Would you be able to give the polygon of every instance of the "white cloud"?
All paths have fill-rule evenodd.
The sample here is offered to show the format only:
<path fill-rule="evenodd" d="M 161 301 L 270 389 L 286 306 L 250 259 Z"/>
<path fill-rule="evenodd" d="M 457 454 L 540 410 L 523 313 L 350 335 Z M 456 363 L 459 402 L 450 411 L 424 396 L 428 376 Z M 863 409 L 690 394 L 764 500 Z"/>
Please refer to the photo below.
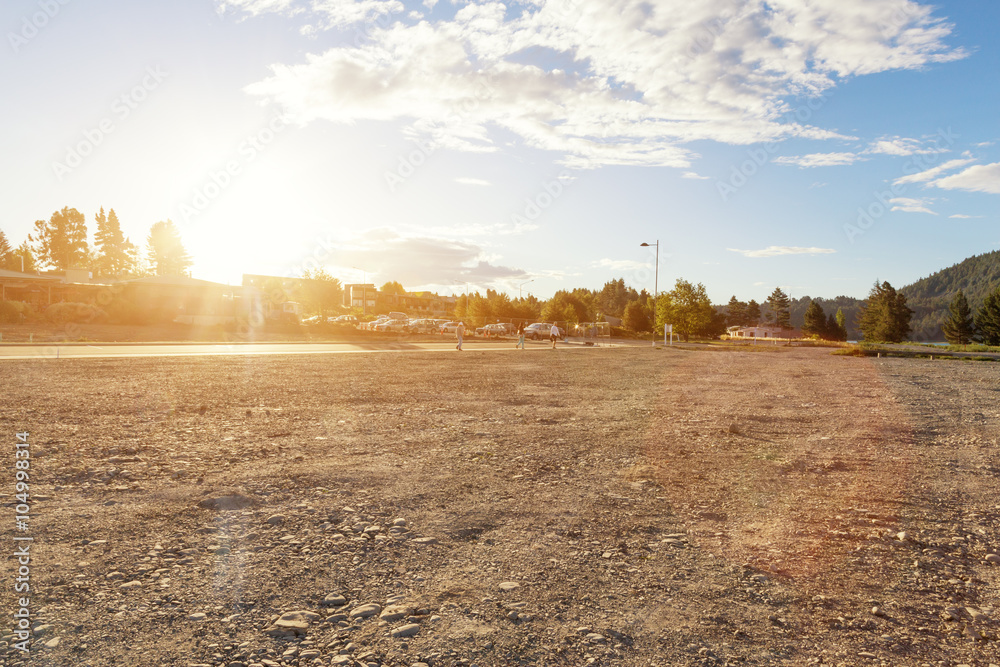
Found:
<path fill-rule="evenodd" d="M 739 253 L 747 257 L 756 258 L 791 255 L 809 254 L 807 255 L 828 254 L 837 252 L 832 249 L 809 247 L 770 246 L 766 248 L 758 250 L 743 250 L 731 248 L 727 248 L 728 251 Z"/>
<path fill-rule="evenodd" d="M 1000 194 L 1000 162 L 989 164 L 972 166 L 959 173 L 935 180 L 930 184 L 939 188 L 953 190 L 960 190 Z"/>
<path fill-rule="evenodd" d="M 490 182 L 485 180 L 467 177 L 458 177 L 454 179 L 458 183 L 466 185 L 483 186 L 488 186 L 492 185 Z"/>
<path fill-rule="evenodd" d="M 916 154 L 930 154 L 947 152 L 947 149 L 936 147 L 925 147 L 920 140 L 916 139 L 899 137 L 884 137 L 872 142 L 865 151 L 866 153 L 877 154 L 884 154 L 896 156 L 908 156 Z"/>
<path fill-rule="evenodd" d="M 221 6 L 241 9 L 252 14 L 274 11 L 309 13 L 328 27 L 363 23 L 365 40 L 307 56 L 303 63 L 273 65 L 271 76 L 248 87 L 246 91 L 278 104 L 299 121 L 409 120 L 411 131 L 440 145 L 462 150 L 496 150 L 491 133 L 496 127 L 518 135 L 526 145 L 560 153 L 564 164 L 577 167 L 617 164 L 668 166 L 687 169 L 696 155 L 682 145 L 699 140 L 744 144 L 796 137 L 816 139 L 843 138 L 839 134 L 796 121 L 789 97 L 818 98 L 847 77 L 922 66 L 963 57 L 965 53 L 944 45 L 952 27 L 933 16 L 931 8 L 909 0 L 782 0 L 734 5 L 733 0 L 619 0 L 611 10 L 605 0 L 536 0 L 517 5 L 515 13 L 496 1 L 458 3 L 451 18 L 433 22 L 406 18 L 397 0 L 310 0 L 302 5 L 283 0 L 222 0 Z"/>
<path fill-rule="evenodd" d="M 944 172 L 969 164 L 975 161 L 973 158 L 961 158 L 959 159 L 951 160 L 940 165 L 921 172 L 905 176 L 895 180 L 893 184 L 900 185 L 915 183 L 925 183 L 931 181 Z"/>
<path fill-rule="evenodd" d="M 892 204 L 891 211 L 895 211 L 932 214 L 936 215 L 938 214 L 928 208 L 933 200 L 925 199 L 919 199 L 900 197 L 889 199 L 889 203 Z"/>
<path fill-rule="evenodd" d="M 948 217 L 951 219 L 974 219 L 981 218 L 984 216 L 974 216 L 963 214 L 954 214 Z"/>
<path fill-rule="evenodd" d="M 706 180 L 711 177 L 699 175 L 698 173 L 691 171 L 687 171 L 682 174 L 682 178 L 688 179 L 701 180 Z"/>
<path fill-rule="evenodd" d="M 503 288 L 505 281 L 522 278 L 528 275 L 524 270 L 495 264 L 496 257 L 490 257 L 481 246 L 471 242 L 430 235 L 425 232 L 421 235 L 408 235 L 387 226 L 366 232 L 333 247 L 329 264 L 341 267 L 363 267 L 372 281 L 397 280 L 408 289 L 420 286 L 471 282 L 478 286 Z"/>
<path fill-rule="evenodd" d="M 784 156 L 775 158 L 774 163 L 779 164 L 794 165 L 804 168 L 850 165 L 859 160 L 864 160 L 854 153 L 839 152 L 837 153 L 818 153 L 799 156 Z"/>

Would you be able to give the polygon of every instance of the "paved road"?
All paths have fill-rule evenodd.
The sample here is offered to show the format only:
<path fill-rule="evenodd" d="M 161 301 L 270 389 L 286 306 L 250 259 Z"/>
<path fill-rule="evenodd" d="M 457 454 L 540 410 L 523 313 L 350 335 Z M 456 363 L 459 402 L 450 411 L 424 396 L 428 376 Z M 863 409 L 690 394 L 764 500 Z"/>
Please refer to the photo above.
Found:
<path fill-rule="evenodd" d="M 239 344 L 80 344 L 8 345 L 0 346 L 0 360 L 27 359 L 109 358 L 132 357 L 278 355 L 303 354 L 329 354 L 412 351 L 456 353 L 454 342 L 390 342 L 380 343 L 261 343 Z M 515 351 L 513 342 L 467 342 L 464 347 L 466 351 L 502 350 Z M 549 349 L 549 343 L 528 343 L 527 351 Z M 580 345 L 560 344 L 558 348 L 569 350 L 587 349 Z"/>

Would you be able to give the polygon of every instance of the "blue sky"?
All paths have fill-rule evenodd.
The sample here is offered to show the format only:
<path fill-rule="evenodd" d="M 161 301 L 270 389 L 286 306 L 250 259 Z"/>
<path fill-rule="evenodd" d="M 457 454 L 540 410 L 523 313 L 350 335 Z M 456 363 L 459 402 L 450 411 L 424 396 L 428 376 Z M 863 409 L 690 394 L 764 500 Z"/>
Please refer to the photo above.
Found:
<path fill-rule="evenodd" d="M 1000 4 L 990 0 L 921 3 L 904 0 L 659 0 L 535 0 L 517 3 L 377 0 L 187 0 L 158 4 L 110 1 L 20 0 L 3 3 L 0 72 L 5 83 L 0 170 L 6 193 L 0 226 L 15 245 L 24 240 L 35 221 L 67 205 L 86 213 L 92 234 L 96 210 L 114 208 L 131 241 L 143 244 L 153 222 L 173 219 L 195 260 L 194 277 L 237 283 L 244 272 L 289 275 L 320 265 L 346 282 L 399 280 L 407 289 L 527 291 L 545 299 L 560 288 L 599 287 L 616 278 L 653 291 L 655 253 L 639 244 L 660 242 L 658 287 L 667 290 L 678 277 L 704 284 L 713 300 L 764 298 L 778 285 L 797 296 L 865 296 L 876 278 L 901 286 L 968 257 L 1000 248 L 1000 48 L 992 33 L 1000 22 Z"/>

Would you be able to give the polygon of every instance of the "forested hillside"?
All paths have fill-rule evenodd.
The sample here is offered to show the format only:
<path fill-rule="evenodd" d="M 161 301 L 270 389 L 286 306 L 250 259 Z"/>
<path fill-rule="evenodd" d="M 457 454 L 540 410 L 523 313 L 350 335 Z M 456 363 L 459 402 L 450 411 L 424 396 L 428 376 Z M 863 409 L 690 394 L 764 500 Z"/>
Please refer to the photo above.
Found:
<path fill-rule="evenodd" d="M 911 323 L 911 340 L 922 341 L 944 341 L 941 325 L 947 317 L 949 305 L 959 290 L 963 291 L 973 312 L 978 310 L 987 294 L 1000 286 L 1000 250 L 971 257 L 955 265 L 937 272 L 899 290 L 907 299 L 907 305 L 915 311 Z"/>

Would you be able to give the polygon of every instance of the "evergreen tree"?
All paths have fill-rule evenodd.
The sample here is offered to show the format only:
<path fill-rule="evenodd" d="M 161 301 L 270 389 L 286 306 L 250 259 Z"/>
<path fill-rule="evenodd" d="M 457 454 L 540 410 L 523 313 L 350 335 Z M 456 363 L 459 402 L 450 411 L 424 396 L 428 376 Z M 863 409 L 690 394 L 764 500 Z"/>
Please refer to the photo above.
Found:
<path fill-rule="evenodd" d="M 635 300 L 627 304 L 624 311 L 623 320 L 623 326 L 630 331 L 639 332 L 646 332 L 651 330 L 650 321 L 645 305 L 639 301 Z"/>
<path fill-rule="evenodd" d="M 102 276 L 117 276 L 133 274 L 136 270 L 135 261 L 135 247 L 123 233 L 117 216 L 114 209 L 110 209 L 106 216 L 102 206 L 100 212 L 94 216 L 97 226 L 95 233 L 95 249 L 97 253 L 94 263 L 95 272 Z"/>
<path fill-rule="evenodd" d="M 754 299 L 748 302 L 746 310 L 745 321 L 746 326 L 753 326 L 755 327 L 759 325 L 761 318 L 761 311 L 760 306 Z"/>
<path fill-rule="evenodd" d="M 836 341 L 840 340 L 840 330 L 838 324 L 837 324 L 835 315 L 832 313 L 827 316 L 824 333 L 821 337 L 826 340 Z"/>
<path fill-rule="evenodd" d="M 987 345 L 994 346 L 1000 346 L 1000 286 L 986 296 L 975 317 L 975 325 L 978 330 L 981 341 Z"/>
<path fill-rule="evenodd" d="M 906 296 L 898 292 L 886 281 L 880 285 L 876 282 L 870 293 L 866 304 L 859 313 L 859 329 L 863 332 L 864 341 L 897 343 L 902 342 L 910 332 L 909 324 L 913 311 L 906 306 Z"/>
<path fill-rule="evenodd" d="M 36 220 L 33 234 L 28 237 L 33 245 L 34 254 L 40 263 L 61 270 L 84 266 L 89 256 L 85 216 L 74 208 L 65 207 L 60 211 L 54 212 L 48 221 Z"/>
<path fill-rule="evenodd" d="M 8 270 L 19 271 L 20 263 L 5 233 L 0 229 L 0 268 Z"/>
<path fill-rule="evenodd" d="M 779 286 L 772 293 L 767 300 L 772 312 L 776 326 L 780 328 L 790 328 L 790 299 Z"/>
<path fill-rule="evenodd" d="M 804 316 L 804 323 L 802 329 L 803 333 L 808 336 L 814 336 L 823 338 L 827 337 L 828 333 L 827 319 L 821 306 L 815 300 L 811 300 Z"/>
<path fill-rule="evenodd" d="M 731 298 L 727 306 L 727 314 L 726 321 L 729 326 L 746 326 L 748 304 L 737 300 L 734 294 Z"/>
<path fill-rule="evenodd" d="M 634 288 L 626 287 L 624 279 L 618 279 L 607 282 L 596 296 L 596 309 L 604 314 L 616 317 L 622 317 L 625 309 L 629 303 L 638 299 L 638 294 Z"/>
<path fill-rule="evenodd" d="M 193 263 L 181 240 L 179 232 L 171 219 L 154 223 L 151 228 L 147 239 L 149 260 L 156 275 L 171 275 L 176 276 L 187 275 L 190 267 Z"/>
<path fill-rule="evenodd" d="M 971 310 L 962 290 L 959 290 L 949 307 L 949 317 L 942 325 L 942 330 L 947 341 L 952 344 L 961 345 L 969 344 L 975 336 L 975 326 Z"/>
<path fill-rule="evenodd" d="M 846 317 L 842 309 L 838 307 L 835 317 L 835 321 L 839 329 L 841 329 L 844 335 L 844 340 L 846 340 Z"/>

